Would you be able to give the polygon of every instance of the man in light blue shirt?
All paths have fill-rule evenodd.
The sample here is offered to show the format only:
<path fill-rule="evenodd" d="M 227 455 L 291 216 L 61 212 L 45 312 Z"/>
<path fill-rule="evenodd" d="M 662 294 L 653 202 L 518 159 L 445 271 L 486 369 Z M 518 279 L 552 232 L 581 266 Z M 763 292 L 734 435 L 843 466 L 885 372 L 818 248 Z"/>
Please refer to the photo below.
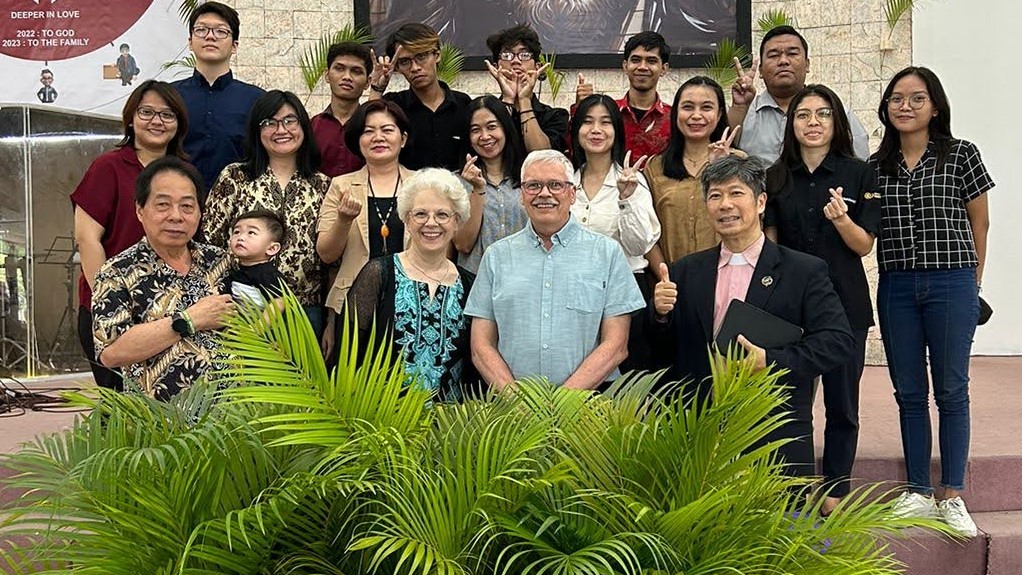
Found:
<path fill-rule="evenodd" d="M 524 229 L 492 244 L 484 254 L 464 313 L 472 317 L 471 345 L 473 361 L 483 378 L 498 391 L 518 379 L 541 376 L 556 384 L 579 389 L 594 389 L 619 375 L 617 367 L 626 356 L 631 312 L 644 308 L 644 301 L 620 246 L 610 238 L 582 228 L 569 213 L 577 191 L 572 183 L 573 166 L 564 155 L 551 149 L 531 152 L 522 166 L 521 199 L 530 221 Z"/>

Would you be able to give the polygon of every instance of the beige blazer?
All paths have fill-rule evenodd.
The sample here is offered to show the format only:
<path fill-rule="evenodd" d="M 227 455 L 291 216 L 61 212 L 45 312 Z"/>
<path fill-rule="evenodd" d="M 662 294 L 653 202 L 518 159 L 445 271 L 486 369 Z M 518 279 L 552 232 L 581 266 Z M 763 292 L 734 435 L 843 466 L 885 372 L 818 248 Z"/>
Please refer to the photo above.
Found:
<path fill-rule="evenodd" d="M 354 280 L 369 258 L 368 229 L 369 222 L 368 209 L 368 169 L 364 167 L 358 171 L 333 178 L 319 211 L 317 232 L 322 233 L 330 229 L 337 220 L 339 201 L 343 192 L 347 190 L 352 198 L 356 199 L 362 204 L 363 208 L 350 228 L 345 249 L 339 261 L 339 268 L 326 299 L 326 305 L 339 313 L 341 312 L 346 296 Z M 416 173 L 401 166 L 398 172 L 403 183 Z M 407 248 L 408 238 L 406 234 L 405 244 Z"/>

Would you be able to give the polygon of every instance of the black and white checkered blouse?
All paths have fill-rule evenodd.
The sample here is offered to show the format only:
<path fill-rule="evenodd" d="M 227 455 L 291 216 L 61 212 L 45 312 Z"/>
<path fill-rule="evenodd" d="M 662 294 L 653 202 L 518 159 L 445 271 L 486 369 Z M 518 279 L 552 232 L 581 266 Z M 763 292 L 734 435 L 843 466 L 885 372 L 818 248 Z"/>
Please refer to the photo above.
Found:
<path fill-rule="evenodd" d="M 938 167 L 935 145 L 932 141 L 916 167 L 910 171 L 905 167 L 903 158 L 899 158 L 897 176 L 882 173 L 875 155 L 869 160 L 877 168 L 878 188 L 882 202 L 882 217 L 878 261 L 881 271 L 948 269 L 978 266 L 978 260 L 971 227 L 965 206 L 995 186 L 983 163 L 978 149 L 972 142 L 953 139 L 945 164 Z"/>

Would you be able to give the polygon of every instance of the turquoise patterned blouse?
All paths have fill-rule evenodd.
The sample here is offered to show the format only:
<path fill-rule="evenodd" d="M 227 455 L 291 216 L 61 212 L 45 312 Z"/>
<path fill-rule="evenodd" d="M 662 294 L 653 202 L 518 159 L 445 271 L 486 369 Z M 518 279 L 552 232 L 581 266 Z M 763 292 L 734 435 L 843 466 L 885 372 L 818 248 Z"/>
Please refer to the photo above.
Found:
<path fill-rule="evenodd" d="M 403 350 L 406 371 L 421 388 L 432 390 L 443 389 L 456 396 L 443 398 L 447 400 L 457 400 L 461 390 L 451 382 L 460 382 L 464 358 L 456 349 L 455 342 L 466 328 L 466 319 L 460 302 L 464 301 L 464 288 L 460 278 L 451 286 L 438 285 L 435 295 L 430 299 L 428 284 L 408 278 L 398 257 L 394 255 L 394 264 L 396 289 L 394 299 L 394 336 L 397 347 Z"/>

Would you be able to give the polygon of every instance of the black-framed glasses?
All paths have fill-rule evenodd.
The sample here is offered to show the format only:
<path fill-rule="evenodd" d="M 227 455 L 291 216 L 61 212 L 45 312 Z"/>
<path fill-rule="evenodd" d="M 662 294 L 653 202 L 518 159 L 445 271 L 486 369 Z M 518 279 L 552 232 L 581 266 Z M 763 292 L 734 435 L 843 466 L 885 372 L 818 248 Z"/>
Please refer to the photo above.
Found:
<path fill-rule="evenodd" d="M 431 216 L 438 225 L 443 225 L 449 222 L 454 216 L 452 213 L 445 211 L 430 212 L 425 210 L 415 210 L 410 215 L 411 220 L 417 224 L 426 224 L 429 220 Z"/>
<path fill-rule="evenodd" d="M 501 51 L 499 55 L 500 60 L 510 62 L 517 59 L 521 62 L 526 62 L 534 60 L 534 54 L 529 51 L 521 51 L 517 52 L 505 51 Z"/>
<path fill-rule="evenodd" d="M 175 112 L 168 110 L 158 110 L 148 107 L 139 107 L 136 111 L 136 116 L 143 121 L 149 121 L 158 116 L 165 123 L 172 123 L 176 122 L 178 118 Z"/>
<path fill-rule="evenodd" d="M 297 116 L 290 114 L 281 119 L 271 118 L 267 118 L 259 122 L 259 126 L 261 130 L 269 130 L 276 131 L 279 126 L 286 130 L 289 130 L 299 124 L 299 120 Z"/>
<path fill-rule="evenodd" d="M 795 120 L 800 121 L 808 121 L 815 116 L 815 117 L 820 123 L 831 121 L 833 118 L 833 108 L 820 108 L 814 111 L 809 109 L 802 108 L 795 110 L 794 115 Z"/>
<path fill-rule="evenodd" d="M 529 195 L 537 195 L 545 188 L 549 190 L 551 194 L 557 195 L 566 191 L 569 187 L 574 188 L 573 182 L 560 180 L 539 181 L 531 180 L 522 182 L 522 189 Z"/>
<path fill-rule="evenodd" d="M 231 36 L 232 34 L 231 30 L 227 28 L 213 28 L 199 25 L 192 28 L 192 35 L 197 38 L 206 38 L 211 32 L 215 39 L 222 40 Z"/>
<path fill-rule="evenodd" d="M 900 95 L 894 95 L 888 98 L 887 101 L 888 107 L 894 109 L 899 109 L 907 101 L 910 108 L 914 110 L 920 110 L 930 98 L 924 94 L 915 94 L 907 98 Z"/>
<path fill-rule="evenodd" d="M 439 53 L 437 50 L 431 50 L 429 51 L 417 53 L 410 57 L 404 57 L 400 58 L 395 61 L 395 67 L 399 70 L 406 70 L 410 68 L 413 61 L 420 66 L 424 65 L 428 62 L 430 58 Z"/>

